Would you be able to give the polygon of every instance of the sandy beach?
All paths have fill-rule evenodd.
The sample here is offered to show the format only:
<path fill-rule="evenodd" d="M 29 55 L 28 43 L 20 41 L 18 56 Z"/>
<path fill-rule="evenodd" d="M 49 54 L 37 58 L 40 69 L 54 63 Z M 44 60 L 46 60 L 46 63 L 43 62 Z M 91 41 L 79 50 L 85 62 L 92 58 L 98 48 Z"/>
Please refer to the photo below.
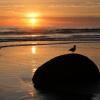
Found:
<path fill-rule="evenodd" d="M 0 49 L 0 99 L 3 100 L 48 100 L 48 99 L 41 96 L 41 94 L 37 94 L 35 89 L 34 88 L 31 80 L 33 75 L 34 75 L 35 70 L 41 65 L 47 61 L 55 57 L 64 54 L 66 54 L 71 53 L 67 50 L 70 48 L 74 45 L 74 43 L 72 44 L 63 44 L 49 45 L 33 46 L 25 46 L 9 47 Z M 100 43 L 77 43 L 77 48 L 76 53 L 79 53 L 88 56 L 91 60 L 95 62 L 95 63 L 98 67 L 100 70 Z M 94 95 L 93 100 L 98 100 L 100 95 L 100 91 L 97 95 L 96 93 L 95 96 Z M 100 89 L 100 85 L 99 88 L 97 89 Z M 34 43 L 33 41 L 32 43 Z"/>

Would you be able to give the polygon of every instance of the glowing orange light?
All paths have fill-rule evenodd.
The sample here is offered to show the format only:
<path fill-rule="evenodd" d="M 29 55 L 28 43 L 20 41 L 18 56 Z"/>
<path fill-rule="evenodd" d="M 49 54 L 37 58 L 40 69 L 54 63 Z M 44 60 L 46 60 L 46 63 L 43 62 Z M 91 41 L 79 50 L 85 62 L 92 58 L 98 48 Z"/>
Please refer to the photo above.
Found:
<path fill-rule="evenodd" d="M 35 26 L 39 26 L 39 18 L 37 18 L 41 16 L 40 15 L 39 13 L 27 13 L 26 12 L 25 17 L 27 21 L 26 21 L 28 25 L 28 26 L 35 27 Z"/>
<path fill-rule="evenodd" d="M 27 12 L 26 17 L 31 18 L 41 17 L 40 16 L 40 14 L 38 13 L 30 13 L 32 12 L 28 13 Z"/>

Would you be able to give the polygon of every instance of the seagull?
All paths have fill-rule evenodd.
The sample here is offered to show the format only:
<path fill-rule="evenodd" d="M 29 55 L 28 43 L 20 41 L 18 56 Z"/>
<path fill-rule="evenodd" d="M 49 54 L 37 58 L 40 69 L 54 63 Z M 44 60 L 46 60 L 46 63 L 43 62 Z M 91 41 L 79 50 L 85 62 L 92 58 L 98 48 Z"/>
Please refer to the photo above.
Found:
<path fill-rule="evenodd" d="M 76 45 L 73 46 L 73 47 L 69 49 L 69 51 L 74 52 L 76 51 Z"/>

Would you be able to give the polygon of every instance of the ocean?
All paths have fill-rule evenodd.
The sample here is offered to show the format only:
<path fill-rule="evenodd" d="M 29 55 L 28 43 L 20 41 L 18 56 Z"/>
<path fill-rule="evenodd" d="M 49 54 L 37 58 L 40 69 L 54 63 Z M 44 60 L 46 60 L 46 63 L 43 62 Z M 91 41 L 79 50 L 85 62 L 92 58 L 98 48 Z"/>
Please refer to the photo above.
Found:
<path fill-rule="evenodd" d="M 15 35 L 0 35 L 0 100 L 56 100 L 58 99 L 54 96 L 48 95 L 44 95 L 35 89 L 32 82 L 32 78 L 37 68 L 46 62 L 55 57 L 61 55 L 70 53 L 69 48 L 73 47 L 73 45 L 76 45 L 77 47 L 76 53 L 78 53 L 87 56 L 98 66 L 98 67 L 100 71 L 100 33 L 98 32 L 94 32 L 88 33 L 89 32 L 80 33 L 82 32 L 78 33 L 68 33 L 66 34 L 60 33 L 51 34 L 53 33 L 45 34 L 35 34 L 31 35 L 27 34 Z M 100 100 L 100 85 L 99 82 L 97 86 L 95 86 L 95 87 L 91 97 L 88 98 L 88 97 L 77 99 L 79 97 L 73 97 L 74 99 L 70 96 L 68 94 L 68 100 L 92 100 Z M 66 97 L 67 99 L 67 95 L 66 93 Z"/>

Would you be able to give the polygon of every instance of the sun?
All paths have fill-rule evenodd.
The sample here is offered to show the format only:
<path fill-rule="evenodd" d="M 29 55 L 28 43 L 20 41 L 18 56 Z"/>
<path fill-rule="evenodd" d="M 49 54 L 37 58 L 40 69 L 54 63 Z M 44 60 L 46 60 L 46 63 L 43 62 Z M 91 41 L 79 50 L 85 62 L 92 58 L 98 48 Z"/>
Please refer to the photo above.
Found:
<path fill-rule="evenodd" d="M 37 13 L 29 12 L 31 13 L 27 13 L 26 16 L 30 18 L 37 17 L 41 16 L 39 15 L 41 14 Z"/>
<path fill-rule="evenodd" d="M 35 13 L 29 12 L 31 13 L 26 13 L 25 16 L 27 21 L 26 21 L 28 25 L 28 26 L 32 27 L 36 27 L 39 26 L 39 20 L 40 14 L 39 13 Z"/>
<path fill-rule="evenodd" d="M 38 21 L 36 18 L 30 18 L 29 20 L 29 24 L 33 26 L 37 25 Z"/>

